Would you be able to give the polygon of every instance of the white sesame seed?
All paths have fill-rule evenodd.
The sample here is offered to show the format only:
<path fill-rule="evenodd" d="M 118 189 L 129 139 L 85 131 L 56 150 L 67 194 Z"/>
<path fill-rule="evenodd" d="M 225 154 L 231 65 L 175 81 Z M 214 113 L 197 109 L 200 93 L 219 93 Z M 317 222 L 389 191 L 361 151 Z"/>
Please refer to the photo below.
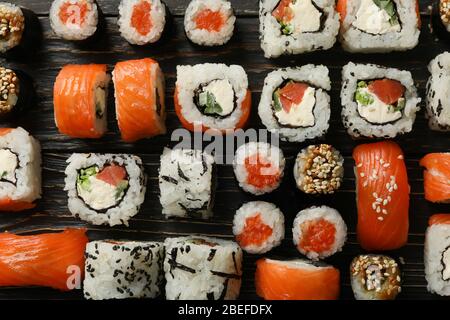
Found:
<path fill-rule="evenodd" d="M 395 183 L 393 186 L 394 190 L 397 190 L 398 189 L 398 185 Z"/>
<path fill-rule="evenodd" d="M 386 209 L 382 209 L 382 213 L 385 215 L 387 215 L 387 213 L 388 213 Z"/>
<path fill-rule="evenodd" d="M 376 212 L 379 213 L 381 212 L 381 208 L 379 207 L 377 207 Z"/>
<path fill-rule="evenodd" d="M 388 202 L 387 199 L 384 199 L 383 201 L 383 205 L 386 206 Z"/>
<path fill-rule="evenodd" d="M 379 198 L 378 197 L 378 194 L 375 192 L 372 193 L 372 194 L 375 199 Z"/>
<path fill-rule="evenodd" d="M 381 216 L 380 215 L 377 219 L 380 221 L 383 221 L 385 219 Z"/>
<path fill-rule="evenodd" d="M 361 177 L 364 177 L 365 175 L 364 171 L 363 173 L 362 171 L 360 174 Z"/>
<path fill-rule="evenodd" d="M 362 163 L 358 163 L 360 164 L 357 164 L 357 168 L 361 168 L 363 164 Z"/>
<path fill-rule="evenodd" d="M 400 155 L 396 158 L 402 160 L 404 159 L 403 155 Z"/>

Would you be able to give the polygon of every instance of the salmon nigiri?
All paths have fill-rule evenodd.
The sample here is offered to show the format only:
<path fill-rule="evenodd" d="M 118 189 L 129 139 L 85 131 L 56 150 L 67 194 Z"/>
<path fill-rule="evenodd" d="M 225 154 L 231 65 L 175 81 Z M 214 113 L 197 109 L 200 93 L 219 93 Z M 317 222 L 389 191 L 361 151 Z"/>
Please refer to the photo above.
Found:
<path fill-rule="evenodd" d="M 79 271 L 80 281 L 82 280 L 84 269 L 84 252 L 88 239 L 85 234 L 86 229 L 68 229 L 60 233 L 50 233 L 37 235 L 23 236 L 7 233 L 0 234 L 0 286 L 45 286 L 65 291 L 73 289 L 71 286 L 70 279 L 71 274 Z"/>
<path fill-rule="evenodd" d="M 450 153 L 430 153 L 420 160 L 420 165 L 425 167 L 424 176 L 424 187 L 426 200 L 433 202 L 443 202 L 445 203 L 450 202 Z"/>
<path fill-rule="evenodd" d="M 408 216 L 409 204 L 409 188 L 406 168 L 402 151 L 398 145 L 391 141 L 384 141 L 375 143 L 358 145 L 352 153 L 356 164 L 355 168 L 358 216 L 357 235 L 361 246 L 367 250 L 389 250 L 396 249 L 404 245 L 407 240 L 409 224 Z"/>

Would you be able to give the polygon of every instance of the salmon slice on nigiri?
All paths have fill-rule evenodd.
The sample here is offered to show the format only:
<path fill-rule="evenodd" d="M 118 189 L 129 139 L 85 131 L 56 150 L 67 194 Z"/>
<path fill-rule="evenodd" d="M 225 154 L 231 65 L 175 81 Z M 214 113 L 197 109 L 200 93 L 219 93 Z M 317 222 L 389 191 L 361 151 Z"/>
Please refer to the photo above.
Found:
<path fill-rule="evenodd" d="M 361 246 L 367 250 L 390 250 L 399 248 L 406 244 L 407 240 L 409 224 L 408 214 L 410 189 L 408 183 L 407 173 L 402 150 L 395 142 L 389 141 L 358 145 L 353 152 L 353 157 L 355 161 L 355 168 L 358 218 L 357 235 Z"/>
<path fill-rule="evenodd" d="M 450 202 L 450 153 L 432 153 L 428 154 L 420 160 L 420 165 L 425 167 L 424 176 L 424 181 L 425 199 L 432 202 L 441 202 L 446 203 Z"/>

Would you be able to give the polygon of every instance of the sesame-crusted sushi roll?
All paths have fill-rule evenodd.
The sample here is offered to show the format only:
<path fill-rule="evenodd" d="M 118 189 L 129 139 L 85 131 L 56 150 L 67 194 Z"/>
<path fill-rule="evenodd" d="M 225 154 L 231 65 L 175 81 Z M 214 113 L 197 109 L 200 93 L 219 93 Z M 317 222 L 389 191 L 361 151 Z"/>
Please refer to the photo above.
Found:
<path fill-rule="evenodd" d="M 410 132 L 414 123 L 421 99 L 418 96 L 411 73 L 407 71 L 370 64 L 355 64 L 351 62 L 344 66 L 342 73 L 342 88 L 341 92 L 342 116 L 343 123 L 350 135 L 355 138 L 363 137 L 376 138 L 392 138 L 398 135 Z"/>
<path fill-rule="evenodd" d="M 432 130 L 443 131 L 450 131 L 450 56 L 450 52 L 444 52 L 431 61 L 428 68 L 431 74 L 427 84 L 426 110 L 429 121 L 429 126 Z M 449 4 L 449 11 L 450 9 L 450 2 Z"/>
<path fill-rule="evenodd" d="M 187 236 L 189 237 L 167 238 L 164 243 L 166 251 L 164 264 L 164 268 L 166 283 L 165 291 L 167 300 L 234 300 L 238 298 L 240 291 L 242 272 L 242 262 L 243 256 L 241 248 L 234 242 L 213 238 L 194 236 Z"/>
<path fill-rule="evenodd" d="M 119 7 L 119 15 L 118 24 L 121 35 L 131 44 L 140 45 L 144 45 L 158 41 L 163 33 L 166 22 L 166 6 L 161 0 L 121 0 Z"/>
<path fill-rule="evenodd" d="M 237 210 L 233 220 L 233 230 L 236 240 L 243 250 L 249 253 L 258 254 L 266 253 L 275 247 L 279 245 L 284 238 L 285 233 L 284 224 L 284 214 L 274 204 L 262 201 L 252 201 L 244 204 Z"/>
<path fill-rule="evenodd" d="M 368 255 L 360 255 L 354 258 L 351 264 L 350 268 L 351 286 L 356 300 L 394 300 L 401 291 L 401 279 L 399 266 L 395 260 L 387 256 L 370 254 Z"/>
<path fill-rule="evenodd" d="M 294 177 L 298 188 L 305 193 L 310 194 L 333 194 L 341 185 L 343 180 L 344 172 L 343 164 L 344 160 L 339 151 L 330 145 L 324 144 L 318 145 L 311 145 L 301 151 L 297 156 L 294 168 Z"/>
<path fill-rule="evenodd" d="M 342 250 L 347 237 L 347 227 L 344 221 L 338 211 L 332 208 L 325 206 L 316 207 L 314 206 L 300 211 L 297 215 L 294 221 L 292 230 L 293 234 L 293 241 L 299 252 L 305 255 L 310 259 L 315 260 L 326 258 Z"/>
<path fill-rule="evenodd" d="M 322 65 L 316 66 L 311 64 L 296 68 L 288 68 L 275 70 L 268 74 L 265 80 L 260 102 L 258 108 L 258 113 L 263 123 L 268 130 L 279 135 L 282 140 L 288 141 L 299 142 L 323 136 L 329 128 L 330 108 L 330 97 L 328 92 L 331 88 L 328 68 Z"/>
<path fill-rule="evenodd" d="M 156 242 L 147 242 L 121 241 L 104 240 L 89 242 L 86 247 L 85 278 L 83 283 L 84 297 L 88 299 L 96 300 L 115 299 L 138 298 L 155 298 L 160 294 L 162 289 L 163 271 L 164 247 L 162 243 Z"/>
<path fill-rule="evenodd" d="M 12 116 L 20 115 L 21 112 L 24 112 L 33 106 L 35 96 L 35 92 L 32 79 L 24 72 L 20 70 L 14 70 L 0 66 L 0 117 L 4 118 Z"/>
<path fill-rule="evenodd" d="M 236 17 L 235 16 L 230 2 L 225 0 L 192 0 L 186 9 L 184 21 L 185 32 L 190 41 L 196 44 L 206 46 L 216 46 L 225 44 L 229 41 L 233 34 Z"/>
<path fill-rule="evenodd" d="M 137 156 L 124 154 L 96 154 L 92 153 L 86 154 L 76 153 L 71 155 L 67 161 L 65 184 L 65 189 L 68 193 L 68 209 L 75 216 L 96 225 L 106 224 L 111 226 L 123 224 L 127 225 L 130 218 L 137 214 L 145 196 L 146 186 L 146 180 L 141 159 Z"/>
<path fill-rule="evenodd" d="M 208 218 L 212 215 L 212 211 L 216 181 L 215 162 L 212 156 L 199 150 L 187 149 L 172 149 L 165 148 L 160 160 L 161 165 L 159 172 L 160 201 L 162 208 L 162 213 L 167 217 L 189 217 Z"/>
<path fill-rule="evenodd" d="M 233 163 L 234 172 L 241 188 L 245 191 L 256 195 L 260 195 L 271 192 L 278 188 L 284 175 L 285 159 L 282 150 L 276 146 L 263 142 L 250 142 L 240 146 L 236 151 Z"/>
<path fill-rule="evenodd" d="M 448 32 L 450 32 L 450 0 L 440 0 L 439 9 L 439 13 L 442 23 Z"/>

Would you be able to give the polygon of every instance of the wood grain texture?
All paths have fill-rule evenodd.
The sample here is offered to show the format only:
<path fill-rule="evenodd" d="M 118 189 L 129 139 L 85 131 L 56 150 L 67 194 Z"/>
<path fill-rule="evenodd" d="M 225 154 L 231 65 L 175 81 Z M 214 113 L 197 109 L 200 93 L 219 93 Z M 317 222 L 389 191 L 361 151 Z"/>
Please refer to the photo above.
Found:
<path fill-rule="evenodd" d="M 0 215 L 0 230 L 21 233 L 36 233 L 63 229 L 68 226 L 88 226 L 90 240 L 107 238 L 120 239 L 160 240 L 166 237 L 196 233 L 232 239 L 231 227 L 234 213 L 244 202 L 259 199 L 275 202 L 286 215 L 286 240 L 269 255 L 284 257 L 300 257 L 292 243 L 292 221 L 298 211 L 311 205 L 325 204 L 339 209 L 349 228 L 349 238 L 344 250 L 326 261 L 340 268 L 342 275 L 342 299 L 352 299 L 348 270 L 351 259 L 361 251 L 355 235 L 356 218 L 352 150 L 360 141 L 354 141 L 346 133 L 340 119 L 340 70 L 348 61 L 374 63 L 410 70 L 423 98 L 428 75 L 427 64 L 436 54 L 450 49 L 449 42 L 430 33 L 427 7 L 432 1 L 420 1 L 423 23 L 420 44 L 413 50 L 402 53 L 371 55 L 357 55 L 345 53 L 337 44 L 332 50 L 271 60 L 265 59 L 259 46 L 257 12 L 258 0 L 236 0 L 232 2 L 239 17 L 235 34 L 227 45 L 217 48 L 203 48 L 191 44 L 184 35 L 182 15 L 188 1 L 172 0 L 166 2 L 175 18 L 167 35 L 156 45 L 141 47 L 130 46 L 119 34 L 117 24 L 117 0 L 98 0 L 106 16 L 104 30 L 96 43 L 79 45 L 56 38 L 51 30 L 47 16 L 51 1 L 35 0 L 18 0 L 13 2 L 26 6 L 39 14 L 44 34 L 43 44 L 31 58 L 0 60 L 2 65 L 23 69 L 34 78 L 38 97 L 37 105 L 18 121 L 1 125 L 19 125 L 30 131 L 41 143 L 43 151 L 43 198 L 32 212 Z M 250 123 L 251 128 L 263 128 L 256 111 L 265 75 L 276 68 L 311 63 L 329 66 L 332 83 L 331 98 L 332 112 L 330 129 L 323 141 L 334 145 L 345 156 L 345 179 L 342 187 L 334 196 L 322 197 L 306 196 L 297 190 L 291 173 L 295 156 L 307 143 L 282 143 L 281 146 L 287 158 L 286 175 L 281 187 L 272 194 L 258 198 L 240 191 L 230 165 L 219 165 L 218 172 L 219 179 L 213 219 L 206 221 L 192 219 L 168 220 L 163 218 L 158 198 L 159 192 L 157 177 L 160 155 L 164 147 L 173 145 L 169 134 L 181 126 L 173 110 L 173 93 L 176 64 L 193 64 L 205 62 L 218 62 L 243 65 L 248 74 L 253 100 L 253 110 Z M 131 144 L 121 143 L 115 118 L 111 84 L 108 104 L 109 132 L 104 138 L 92 141 L 71 139 L 58 133 L 53 120 L 52 90 L 55 77 L 63 65 L 70 63 L 106 63 L 110 72 L 118 61 L 151 56 L 159 61 L 166 75 L 169 115 L 167 121 L 169 135 Z M 128 152 L 142 157 L 149 178 L 145 203 L 139 213 L 132 219 L 129 227 L 122 226 L 114 227 L 90 226 L 79 220 L 72 218 L 67 209 L 67 198 L 63 190 L 65 161 L 72 152 Z M 388 254 L 397 257 L 403 257 L 406 263 L 403 267 L 404 285 L 400 299 L 437 299 L 438 297 L 427 293 L 423 263 L 423 240 L 428 217 L 437 212 L 450 212 L 450 205 L 435 205 L 424 201 L 422 171 L 417 161 L 427 152 L 450 151 L 450 134 L 431 132 L 421 110 L 415 123 L 413 132 L 397 139 L 405 153 L 411 188 L 410 233 L 407 246 Z M 82 299 L 81 292 L 62 293 L 45 288 L 1 288 L 0 299 Z M 240 298 L 249 299 L 256 298 L 253 280 L 255 260 L 260 256 L 245 255 L 244 278 Z"/>

